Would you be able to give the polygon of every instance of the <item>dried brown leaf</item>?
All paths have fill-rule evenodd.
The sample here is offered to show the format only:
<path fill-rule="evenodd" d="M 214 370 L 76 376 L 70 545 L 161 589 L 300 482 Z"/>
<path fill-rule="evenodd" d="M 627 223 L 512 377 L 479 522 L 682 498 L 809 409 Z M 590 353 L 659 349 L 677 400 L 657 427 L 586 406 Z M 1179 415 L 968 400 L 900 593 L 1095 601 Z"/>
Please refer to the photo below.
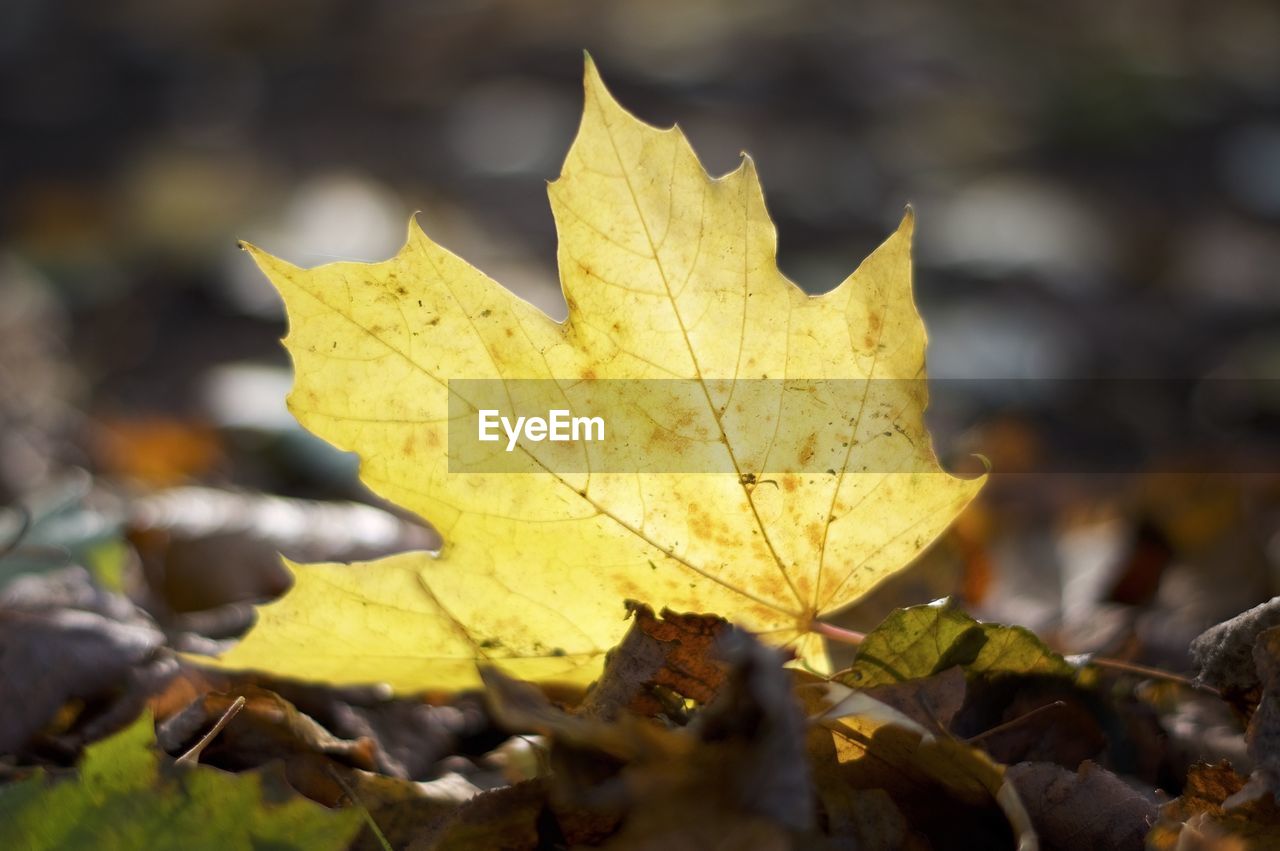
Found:
<path fill-rule="evenodd" d="M 1147 836 L 1146 845 L 1152 851 L 1192 851 L 1198 849 L 1221 851 L 1261 851 L 1280 847 L 1280 808 L 1271 794 L 1260 796 L 1233 806 L 1246 786 L 1246 779 L 1237 773 L 1224 761 L 1216 765 L 1196 764 L 1190 769 L 1182 796 L 1160 807 L 1158 821 Z"/>
<path fill-rule="evenodd" d="M 617 647 L 608 654 L 603 673 L 584 701 L 579 714 L 605 719 L 614 718 L 623 707 L 643 716 L 653 716 L 670 709 L 662 699 L 665 689 L 681 697 L 705 703 L 711 699 L 724 683 L 725 665 L 714 660 L 713 647 L 730 626 L 723 619 L 713 615 L 681 614 L 665 610 L 658 618 L 647 605 L 628 600 L 627 607 L 635 621 Z"/>
<path fill-rule="evenodd" d="M 20 752 L 36 734 L 45 729 L 68 700 L 98 699 L 121 705 L 120 723 L 127 723 L 140 711 L 145 700 L 149 673 L 162 661 L 154 658 L 164 638 L 155 628 L 139 624 L 124 624 L 92 612 L 68 609 L 48 611 L 0 611 L 0 727 L 0 755 Z"/>
<path fill-rule="evenodd" d="M 1008 768 L 1005 775 L 1017 788 L 1046 851 L 1072 851 L 1079 848 L 1104 848 L 1110 851 L 1142 851 L 1145 837 L 1156 816 L 1156 805 L 1113 774 L 1087 760 L 1075 772 L 1049 762 L 1025 762 Z"/>
<path fill-rule="evenodd" d="M 1268 629 L 1280 625 L 1280 597 L 1276 597 L 1204 632 L 1191 643 L 1191 651 L 1197 670 L 1197 682 L 1216 688 L 1247 712 L 1256 704 L 1261 681 L 1255 663 L 1253 648 L 1258 635 Z"/>
<path fill-rule="evenodd" d="M 941 731 L 949 730 L 952 721 L 964 703 L 966 694 L 966 680 L 963 667 L 954 666 L 937 674 L 916 679 L 864 689 L 865 694 L 895 709 L 929 729 Z"/>
<path fill-rule="evenodd" d="M 784 656 L 739 632 L 728 632 L 721 644 L 728 670 L 721 686 L 688 726 L 675 728 L 623 711 L 610 721 L 570 713 L 553 705 L 540 690 L 488 668 L 483 672 L 495 717 L 513 732 L 534 732 L 549 738 L 553 776 L 552 801 L 563 807 L 621 820 L 621 827 L 605 847 L 623 849 L 737 848 L 770 849 L 790 847 L 792 835 L 810 828 L 812 820 L 811 784 L 805 754 L 805 720 L 791 689 L 791 676 L 782 666 Z M 638 641 L 618 648 L 621 655 L 653 645 Z"/>

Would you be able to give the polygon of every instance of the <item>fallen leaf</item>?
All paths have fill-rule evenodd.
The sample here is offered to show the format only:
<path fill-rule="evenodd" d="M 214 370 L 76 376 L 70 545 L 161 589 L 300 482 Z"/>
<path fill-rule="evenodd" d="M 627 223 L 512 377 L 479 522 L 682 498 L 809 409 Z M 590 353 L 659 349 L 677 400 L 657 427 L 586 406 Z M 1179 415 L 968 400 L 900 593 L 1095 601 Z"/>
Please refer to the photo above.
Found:
<path fill-rule="evenodd" d="M 833 682 L 812 682 L 799 688 L 800 696 L 817 724 L 810 733 L 810 758 L 821 770 L 833 750 L 836 764 L 835 778 L 852 789 L 883 789 L 904 814 L 913 830 L 924 834 L 937 847 L 1014 847 L 1027 851 L 1037 848 L 1037 837 L 1015 787 L 1006 780 L 1004 768 L 980 750 L 945 734 L 935 734 L 899 711 L 866 695 Z M 831 777 L 819 777 L 820 786 L 833 782 Z"/>
<path fill-rule="evenodd" d="M 149 586 L 173 612 L 186 613 L 246 600 L 260 601 L 280 595 L 292 579 L 280 566 L 279 553 L 299 560 L 366 560 L 406 549 L 434 549 L 440 542 L 434 531 L 370 505 L 295 499 L 258 493 L 199 487 L 178 487 L 146 495 L 131 502 L 127 524 L 128 537 L 141 558 Z"/>
<path fill-rule="evenodd" d="M 385 689 L 376 687 L 334 687 L 281 679 L 258 673 L 211 670 L 185 663 L 163 689 L 150 697 L 149 706 L 163 729 L 170 718 L 187 709 L 195 719 L 220 717 L 228 696 L 270 692 L 341 739 L 374 741 L 375 770 L 392 778 L 424 780 L 436 775 L 436 762 L 451 754 L 474 755 L 485 754 L 508 738 L 492 724 L 479 693 L 462 693 L 436 705 L 428 702 L 424 695 L 391 696 Z M 182 745 L 165 741 L 166 749 L 175 753 Z M 282 709 L 287 730 L 291 710 Z M 210 693 L 221 692 L 223 697 L 208 701 Z M 189 738 L 194 732 L 179 733 L 175 727 L 175 734 Z M 257 704 L 249 703 L 245 712 L 251 712 Z M 190 710 L 198 702 L 204 709 Z"/>
<path fill-rule="evenodd" d="M 1225 761 L 1216 765 L 1198 764 L 1190 768 L 1183 794 L 1160 808 L 1157 822 L 1148 834 L 1146 844 L 1151 851 L 1194 851 L 1198 849 L 1225 851 L 1260 851 L 1280 847 L 1280 810 L 1273 796 L 1268 794 L 1234 807 L 1227 803 L 1244 789 L 1247 780 L 1237 773 Z"/>
<path fill-rule="evenodd" d="M 1146 836 L 1156 816 L 1156 805 L 1115 775 L 1087 760 L 1075 772 L 1047 762 L 1026 762 L 1008 767 L 1006 777 L 1016 788 L 1027 809 L 1045 851 L 1073 851 L 1080 848 L 1104 848 L 1110 851 L 1141 851 Z"/>
<path fill-rule="evenodd" d="M 476 695 L 459 696 L 454 706 L 433 707 L 412 698 L 388 699 L 385 690 L 325 687 L 274 680 L 259 674 L 201 670 L 187 664 L 151 702 L 153 713 L 160 719 L 157 744 L 172 755 L 186 752 L 228 711 L 237 695 L 247 698 L 243 707 L 200 754 L 200 764 L 238 772 L 278 760 L 285 779 L 297 792 L 328 807 L 352 805 L 363 809 L 392 847 L 403 848 L 422 833 L 425 825 L 440 823 L 480 790 L 456 772 L 440 775 L 438 763 L 441 756 L 464 752 L 467 732 L 490 727 Z M 377 851 L 384 847 L 367 824 L 350 848 Z M 407 777 L 434 774 L 431 782 L 411 782 Z M 488 736 L 490 746 L 508 738 L 503 734 Z"/>
<path fill-rule="evenodd" d="M 951 477 L 938 466 L 924 425 L 924 330 L 911 296 L 911 215 L 847 280 L 825 295 L 809 297 L 776 269 L 776 239 L 752 161 L 712 181 L 678 130 L 657 131 L 629 115 L 611 98 L 588 60 L 584 119 L 560 177 L 548 188 L 559 234 L 559 268 L 569 319 L 559 324 L 428 239 L 414 223 L 399 255 L 377 264 L 335 263 L 305 271 L 251 247 L 249 251 L 285 299 L 296 378 L 289 406 L 306 428 L 362 458 L 361 479 L 379 494 L 429 519 L 447 540 L 438 559 L 411 553 L 360 565 L 290 565 L 297 583 L 281 601 L 261 608 L 257 627 L 223 659 L 225 664 L 335 682 L 384 681 L 399 689 L 474 686 L 478 658 L 525 679 L 590 682 L 626 628 L 611 602 L 629 598 L 680 611 L 712 611 L 795 650 L 804 664 L 826 670 L 825 649 L 811 624 L 857 599 L 919 554 L 973 498 L 982 482 Z M 657 429 L 649 444 L 635 448 L 640 461 L 667 441 L 718 459 L 733 473 L 551 473 L 543 457 L 522 444 L 515 474 L 449 473 L 448 439 L 451 397 L 450 381 L 540 379 L 570 384 L 592 379 L 679 379 L 695 390 L 687 412 L 698 439 Z M 846 419 L 814 410 L 824 399 L 784 393 L 782 379 L 856 387 Z M 769 461 L 803 456 L 818 440 L 830 447 L 833 464 L 823 472 L 758 475 Z M 747 452 L 769 433 L 762 421 L 802 420 L 765 456 Z M 761 405 L 729 406 L 739 390 Z"/>
<path fill-rule="evenodd" d="M 1072 769 L 1103 752 L 1109 742 L 1103 725 L 1117 726 L 1123 723 L 1104 702 L 1066 677 L 1014 676 L 995 683 L 977 682 L 969 691 L 965 706 L 951 727 L 952 732 L 979 746 L 998 761 L 1007 764 L 1026 762 L 1051 762 Z M 1127 756 L 1129 748 L 1125 748 L 1120 755 L 1111 752 L 1112 757 Z"/>
<path fill-rule="evenodd" d="M 121 725 L 140 710 L 150 688 L 163 672 L 164 663 L 155 657 L 164 639 L 161 633 L 149 625 L 121 623 L 93 612 L 65 609 L 46 611 L 0 610 L 0 707 L 0 754 L 21 753 L 33 737 L 47 727 L 67 701 L 93 699 L 101 703 L 120 703 L 124 714 Z"/>
<path fill-rule="evenodd" d="M 726 673 L 724 666 L 715 662 L 713 648 L 730 627 L 722 618 L 706 615 L 680 614 L 664 609 L 660 619 L 644 604 L 628 602 L 627 606 L 634 616 L 634 623 L 618 647 L 610 651 L 600 678 L 592 687 L 579 710 L 580 715 L 609 719 L 625 708 L 638 715 L 653 716 L 662 711 L 673 715 L 671 703 L 680 698 L 706 703 L 718 692 Z M 662 698 L 668 694 L 673 698 L 664 702 Z"/>
<path fill-rule="evenodd" d="M 246 698 L 243 709 L 201 754 L 201 762 L 235 771 L 259 766 L 273 759 L 287 760 L 298 754 L 319 754 L 354 767 L 370 770 L 374 769 L 374 744 L 371 740 L 349 741 L 339 739 L 274 692 L 251 686 L 242 686 L 225 693 L 206 694 L 159 726 L 157 740 L 163 749 L 174 754 L 180 754 L 197 741 L 229 710 L 237 697 Z"/>
<path fill-rule="evenodd" d="M 146 487 L 169 487 L 209 474 L 223 459 L 223 448 L 218 432 L 208 423 L 157 417 L 131 419 L 102 418 L 92 422 L 89 438 L 90 450 L 97 467 L 107 474 L 131 479 Z"/>
<path fill-rule="evenodd" d="M 420 825 L 416 835 L 407 847 L 413 851 L 465 851 L 476 848 L 500 848 L 506 851 L 536 851 L 540 844 L 539 822 L 541 814 L 547 809 L 547 792 L 543 781 L 534 780 L 499 789 L 477 796 L 444 817 Z"/>
<path fill-rule="evenodd" d="M 432 783 L 415 783 L 355 769 L 335 769 L 327 763 L 313 772 L 317 775 L 327 774 L 332 784 L 340 779 L 341 801 L 343 805 L 363 809 L 368 816 L 368 820 L 347 851 L 385 851 L 384 839 L 394 849 L 407 848 L 423 831 L 424 826 L 446 820 L 476 797 L 478 790 L 457 775 L 446 775 Z M 295 774 L 291 772 L 288 780 L 297 788 Z M 320 761 L 320 757 L 312 755 L 311 760 Z M 377 833 L 370 827 L 370 822 L 377 827 Z"/>
<path fill-rule="evenodd" d="M 1262 688 L 1261 698 L 1250 720 L 1246 733 L 1249 754 L 1256 764 L 1250 783 L 1270 793 L 1280 792 L 1280 627 L 1273 627 L 1258 634 L 1253 649 L 1253 656 Z"/>
<path fill-rule="evenodd" d="M 551 749 L 551 802 L 621 824 L 605 846 L 612 849 L 690 849 L 713 848 L 780 849 L 791 848 L 791 838 L 812 827 L 812 787 L 806 755 L 806 725 L 781 654 L 739 631 L 727 633 L 719 647 L 728 671 L 717 693 L 688 726 L 673 729 L 626 712 L 609 721 L 572 714 L 553 705 L 536 686 L 508 678 L 492 667 L 484 671 L 494 715 L 513 732 L 537 733 L 548 738 Z"/>
<path fill-rule="evenodd" d="M 75 778 L 57 779 L 41 771 L 24 780 L 0 786 L 0 847 L 39 851 L 50 849 L 148 849 L 189 851 L 262 848 L 295 849 L 344 849 L 362 823 L 354 810 L 333 811 L 291 793 L 281 777 L 262 773 L 231 774 L 203 766 L 179 766 L 155 749 L 151 717 L 146 714 L 124 731 L 89 747 Z"/>
<path fill-rule="evenodd" d="M 891 614 L 861 642 L 853 666 L 835 676 L 836 680 L 850 686 L 864 688 L 927 677 L 954 666 L 961 666 L 966 673 L 988 675 L 1021 674 L 1070 675 L 1075 671 L 1062 657 L 1048 648 L 1033 632 L 1021 627 L 982 623 L 940 601 L 932 604 L 900 609 Z"/>
<path fill-rule="evenodd" d="M 1260 633 L 1280 625 L 1280 597 L 1276 597 L 1205 631 L 1193 641 L 1190 648 L 1197 672 L 1197 682 L 1219 689 L 1227 699 L 1248 715 L 1258 703 L 1262 682 L 1254 659 L 1254 645 Z"/>
<path fill-rule="evenodd" d="M 907 820 L 887 793 L 880 789 L 855 789 L 836 778 L 819 784 L 819 794 L 827 834 L 848 840 L 843 844 L 832 844 L 837 848 L 848 847 L 864 851 L 927 851 L 931 846 L 924 837 L 912 832 Z"/>
<path fill-rule="evenodd" d="M 953 719 L 964 703 L 966 694 L 965 676 L 961 667 L 953 666 L 940 673 L 925 677 L 863 689 L 866 695 L 897 710 L 926 728 L 941 731 L 949 730 Z"/>

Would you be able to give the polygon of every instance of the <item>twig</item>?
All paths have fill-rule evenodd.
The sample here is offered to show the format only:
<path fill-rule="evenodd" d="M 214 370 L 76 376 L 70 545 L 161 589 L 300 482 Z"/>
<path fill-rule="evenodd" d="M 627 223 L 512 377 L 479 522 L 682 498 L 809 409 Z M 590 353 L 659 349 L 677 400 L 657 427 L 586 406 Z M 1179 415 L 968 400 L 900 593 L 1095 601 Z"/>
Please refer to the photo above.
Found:
<path fill-rule="evenodd" d="M 1097 656 L 1086 656 L 1089 663 L 1101 668 L 1155 679 L 1159 679 L 1178 684 L 1193 690 L 1221 698 L 1222 694 L 1218 689 L 1198 682 L 1188 677 L 1161 669 L 1121 660 Z"/>
<path fill-rule="evenodd" d="M 176 763 L 193 765 L 197 764 L 200 756 L 203 751 L 212 741 L 243 708 L 246 702 L 244 696 L 239 696 L 228 708 L 210 731 L 203 736 L 192 748 L 177 758 Z"/>
<path fill-rule="evenodd" d="M 1031 710 L 1024 714 L 963 740 L 971 744 L 979 741 L 991 735 L 1002 732 L 1023 722 L 1039 713 L 1053 709 L 1066 706 L 1065 701 L 1057 700 Z"/>
<path fill-rule="evenodd" d="M 376 823 L 368 809 L 357 796 L 353 790 L 334 769 L 332 765 L 326 764 L 325 767 L 327 772 L 363 816 L 369 828 L 385 851 L 395 851 Z"/>

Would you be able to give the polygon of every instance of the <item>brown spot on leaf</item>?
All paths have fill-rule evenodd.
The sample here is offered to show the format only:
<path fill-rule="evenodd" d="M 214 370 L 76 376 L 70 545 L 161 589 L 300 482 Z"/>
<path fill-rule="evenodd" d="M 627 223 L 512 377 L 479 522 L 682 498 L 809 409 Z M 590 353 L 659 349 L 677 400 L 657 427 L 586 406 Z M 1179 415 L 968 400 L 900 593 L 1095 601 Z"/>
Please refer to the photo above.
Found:
<path fill-rule="evenodd" d="M 688 525 L 693 535 L 700 540 L 708 540 L 712 538 L 714 531 L 710 516 L 695 504 L 689 504 Z"/>
<path fill-rule="evenodd" d="M 688 441 L 674 432 L 664 427 L 656 425 L 648 432 L 648 443 L 654 454 L 666 451 L 678 451 L 687 446 Z"/>
<path fill-rule="evenodd" d="M 879 341 L 883 325 L 883 318 L 882 314 L 875 312 L 871 312 L 868 317 L 867 329 L 864 338 L 864 344 L 865 348 L 870 349 L 874 348 Z"/>
<path fill-rule="evenodd" d="M 806 466 L 812 461 L 816 454 L 817 433 L 810 433 L 805 439 L 800 449 L 799 455 L 799 459 L 802 465 Z"/>

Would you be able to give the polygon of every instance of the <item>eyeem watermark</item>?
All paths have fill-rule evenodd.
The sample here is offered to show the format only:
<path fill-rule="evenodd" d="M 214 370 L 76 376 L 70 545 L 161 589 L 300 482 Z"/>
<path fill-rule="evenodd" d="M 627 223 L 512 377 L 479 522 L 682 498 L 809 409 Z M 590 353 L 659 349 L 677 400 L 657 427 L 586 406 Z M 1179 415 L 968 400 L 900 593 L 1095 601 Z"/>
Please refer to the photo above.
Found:
<path fill-rule="evenodd" d="M 513 452 L 521 438 L 535 443 L 547 440 L 554 442 L 587 441 L 603 441 L 605 437 L 605 423 L 602 417 L 573 416 L 568 409 L 552 409 L 546 417 L 534 416 L 517 416 L 514 420 L 501 414 L 498 409 L 483 409 L 478 411 L 478 440 L 482 442 L 500 442 L 499 426 L 507 438 L 506 451 Z"/>
<path fill-rule="evenodd" d="M 765 487 L 782 486 L 777 474 L 802 474 L 815 482 L 821 477 L 854 474 L 931 474 L 938 470 L 934 451 L 970 474 L 980 472 L 988 460 L 994 472 L 1109 473 L 1131 472 L 1280 473 L 1280 380 L 1210 379 L 1055 380 L 973 379 L 938 380 L 875 378 L 871 379 L 450 379 L 447 433 L 448 468 L 451 473 L 608 474 L 732 474 Z"/>

